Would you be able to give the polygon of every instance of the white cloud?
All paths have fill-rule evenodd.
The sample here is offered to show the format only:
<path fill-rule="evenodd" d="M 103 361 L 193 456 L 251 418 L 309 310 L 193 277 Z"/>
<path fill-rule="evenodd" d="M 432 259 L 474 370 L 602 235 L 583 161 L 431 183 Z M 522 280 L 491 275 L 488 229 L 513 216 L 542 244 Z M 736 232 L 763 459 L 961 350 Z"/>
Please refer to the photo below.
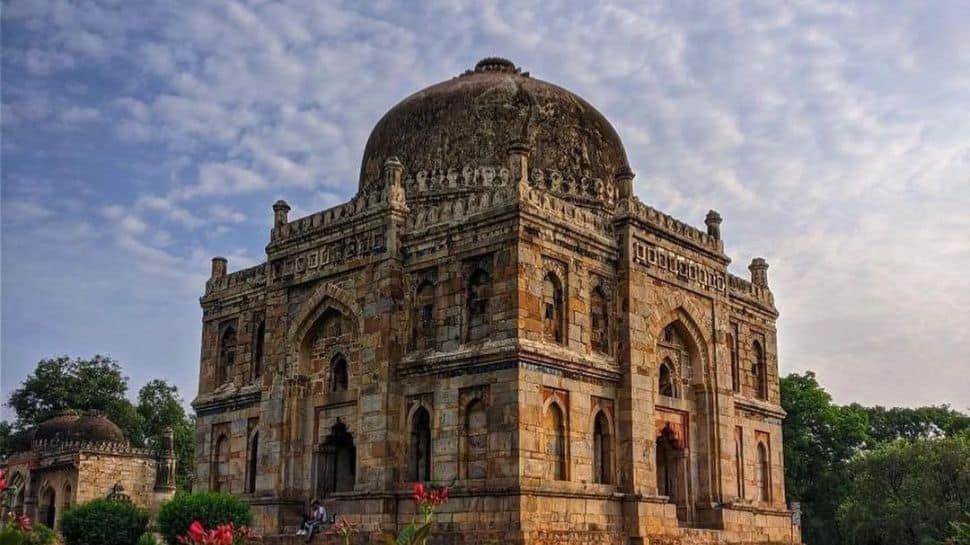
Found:
<path fill-rule="evenodd" d="M 117 145 L 142 153 L 129 186 L 117 185 L 91 208 L 120 233 L 115 246 L 137 258 L 139 267 L 178 283 L 204 275 L 209 255 L 195 256 L 199 246 L 239 255 L 240 262 L 261 254 L 271 201 L 287 197 L 297 217 L 336 204 L 354 191 L 364 141 L 380 115 L 408 93 L 457 74 L 488 54 L 508 56 L 538 77 L 574 90 L 602 110 L 617 126 L 637 175 L 638 194 L 649 203 L 699 225 L 709 207 L 722 211 L 726 243 L 739 272 L 754 255 L 767 254 L 781 315 L 780 334 L 782 370 L 815 368 L 840 400 L 862 399 L 892 403 L 962 402 L 970 385 L 955 372 L 965 365 L 970 341 L 951 321 L 970 312 L 963 271 L 970 267 L 966 238 L 970 177 L 970 45 L 961 31 L 970 25 L 963 1 L 886 6 L 878 3 L 736 3 L 548 2 L 540 8 L 496 2 L 434 2 L 404 10 L 393 2 L 338 5 L 307 0 L 274 3 L 205 2 L 175 9 L 160 2 L 147 14 L 118 3 L 13 2 L 3 16 L 39 39 L 20 45 L 26 80 L 3 97 L 4 126 L 14 128 L 18 150 L 31 150 L 19 135 L 33 126 L 110 119 Z M 129 74 L 122 82 L 112 76 L 86 92 L 49 94 L 40 78 L 99 71 Z M 70 173 L 86 137 L 74 132 L 57 138 L 78 138 L 57 167 Z M 904 382 L 885 371 L 909 368 L 917 360 L 933 370 Z M 113 153 L 109 142 L 100 155 L 107 162 Z"/>

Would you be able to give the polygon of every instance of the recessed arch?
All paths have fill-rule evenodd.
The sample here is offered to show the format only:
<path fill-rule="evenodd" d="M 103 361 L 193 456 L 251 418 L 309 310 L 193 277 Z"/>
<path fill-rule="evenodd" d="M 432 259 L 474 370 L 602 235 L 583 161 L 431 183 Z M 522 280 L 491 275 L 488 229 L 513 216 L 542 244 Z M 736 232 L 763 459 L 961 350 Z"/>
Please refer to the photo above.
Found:
<path fill-rule="evenodd" d="M 657 332 L 655 342 L 662 342 L 667 328 L 673 326 L 680 337 L 684 340 L 691 355 L 689 374 L 692 384 L 703 384 L 706 390 L 710 390 L 714 384 L 714 378 L 710 370 L 709 338 L 699 326 L 697 322 L 684 306 L 677 306 L 660 315 L 658 322 L 663 325 Z M 681 369 L 682 373 L 689 370 Z"/>
<path fill-rule="evenodd" d="M 218 492 L 228 492 L 229 488 L 230 470 L 229 466 L 230 448 L 229 437 L 225 434 L 220 434 L 213 444 L 212 451 L 211 476 L 211 490 Z"/>
<path fill-rule="evenodd" d="M 331 307 L 342 314 L 352 322 L 355 332 L 358 336 L 362 333 L 361 329 L 362 325 L 360 318 L 363 314 L 362 310 L 355 300 L 349 293 L 335 285 L 326 283 L 316 289 L 302 305 L 288 332 L 288 338 L 292 345 L 297 345 L 317 322 L 318 318 Z"/>
<path fill-rule="evenodd" d="M 49 483 L 45 483 L 38 497 L 38 517 L 42 523 L 52 529 L 55 528 L 57 520 L 57 493 L 54 487 Z"/>
<path fill-rule="evenodd" d="M 660 365 L 658 373 L 658 391 L 661 396 L 676 398 L 677 394 L 676 381 L 675 377 L 674 364 L 669 358 L 665 358 Z"/>
<path fill-rule="evenodd" d="M 563 344 L 565 340 L 565 300 L 563 282 L 554 271 L 548 271 L 543 279 L 542 288 L 541 306 L 540 310 L 543 327 L 543 337 L 547 340 L 559 344 Z"/>
<path fill-rule="evenodd" d="M 566 414 L 558 401 L 550 399 L 546 404 L 543 415 L 543 428 L 545 439 L 545 454 L 550 466 L 549 475 L 556 480 L 568 480 L 568 467 Z"/>
<path fill-rule="evenodd" d="M 758 466 L 758 487 L 759 501 L 766 503 L 771 502 L 771 483 L 770 460 L 770 451 L 764 442 L 759 441 L 757 446 Z"/>
<path fill-rule="evenodd" d="M 468 277 L 466 288 L 465 312 L 467 321 L 465 336 L 467 343 L 486 339 L 491 331 L 491 318 L 492 278 L 488 271 L 480 267 L 472 272 Z"/>
<path fill-rule="evenodd" d="M 414 293 L 414 298 L 412 306 L 412 316 L 411 345 L 414 350 L 424 350 L 434 348 L 436 344 L 435 288 L 434 283 L 430 280 L 426 279 L 419 284 Z"/>
<path fill-rule="evenodd" d="M 614 440 L 613 425 L 606 410 L 599 408 L 595 413 L 592 426 L 593 446 L 593 482 L 600 484 L 612 484 L 613 478 Z"/>
<path fill-rule="evenodd" d="M 432 439 L 431 416 L 430 411 L 422 405 L 418 405 L 410 415 L 410 436 L 408 456 L 408 471 L 410 480 L 416 482 L 431 481 Z"/>
<path fill-rule="evenodd" d="M 487 477 L 488 461 L 488 421 L 486 404 L 481 398 L 475 397 L 465 405 L 462 424 L 461 451 L 462 477 L 466 479 L 483 479 Z"/>
<path fill-rule="evenodd" d="M 601 284 L 597 284 L 591 291 L 590 296 L 590 316 L 591 344 L 594 351 L 604 354 L 610 354 L 610 324 L 609 299 L 606 292 Z"/>
<path fill-rule="evenodd" d="M 338 392 L 348 390 L 349 384 L 349 369 L 347 361 L 343 354 L 338 352 L 331 358 L 329 378 L 331 392 Z"/>
<path fill-rule="evenodd" d="M 754 394 L 758 399 L 767 400 L 767 367 L 764 349 L 758 340 L 752 341 L 752 355 L 753 359 L 752 366 L 752 370 Z"/>

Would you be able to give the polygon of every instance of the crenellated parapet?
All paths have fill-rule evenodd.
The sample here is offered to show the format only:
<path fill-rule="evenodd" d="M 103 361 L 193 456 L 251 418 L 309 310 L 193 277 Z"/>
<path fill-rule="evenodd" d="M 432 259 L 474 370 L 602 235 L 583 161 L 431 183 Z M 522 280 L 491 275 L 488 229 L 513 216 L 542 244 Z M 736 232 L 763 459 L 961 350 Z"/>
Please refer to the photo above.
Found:
<path fill-rule="evenodd" d="M 118 456 L 129 456 L 155 458 L 166 456 L 168 452 L 149 448 L 136 447 L 128 443 L 75 440 L 50 440 L 45 439 L 32 441 L 31 450 L 41 457 L 48 456 L 54 456 L 70 452 L 83 452 L 103 454 Z"/>
<path fill-rule="evenodd" d="M 677 239 L 723 257 L 723 243 L 720 239 L 719 230 L 716 236 L 675 218 L 641 202 L 636 196 L 632 198 L 621 200 L 617 215 L 619 219 L 630 217 L 650 227 L 672 236 Z"/>
<path fill-rule="evenodd" d="M 566 199 L 586 206 L 611 208 L 615 205 L 617 191 L 613 181 L 583 176 L 578 176 L 553 169 L 532 168 L 528 179 L 530 187 L 544 190 L 560 198 Z"/>
<path fill-rule="evenodd" d="M 728 274 L 728 289 L 730 294 L 737 297 L 756 303 L 774 310 L 774 302 L 773 295 L 767 285 L 761 286 L 750 281 L 732 274 Z"/>
<path fill-rule="evenodd" d="M 291 221 L 274 226 L 271 232 L 271 244 L 287 239 L 319 233 L 329 229 L 341 226 L 364 215 L 387 209 L 389 202 L 389 193 L 385 187 L 373 187 L 367 191 L 359 193 L 349 201 L 322 211 Z"/>
<path fill-rule="evenodd" d="M 419 199 L 439 197 L 450 192 L 460 193 L 473 192 L 489 192 L 495 188 L 506 187 L 510 186 L 510 171 L 506 167 L 466 165 L 462 168 L 419 170 L 405 176 L 404 181 L 404 186 L 408 202 Z"/>
<path fill-rule="evenodd" d="M 265 286 L 267 281 L 266 272 L 266 263 L 226 274 L 225 270 L 226 262 L 224 258 L 214 258 L 213 262 L 214 264 L 212 276 L 206 283 L 206 295 L 216 292 L 259 288 Z M 217 272 L 221 266 L 222 274 Z"/>

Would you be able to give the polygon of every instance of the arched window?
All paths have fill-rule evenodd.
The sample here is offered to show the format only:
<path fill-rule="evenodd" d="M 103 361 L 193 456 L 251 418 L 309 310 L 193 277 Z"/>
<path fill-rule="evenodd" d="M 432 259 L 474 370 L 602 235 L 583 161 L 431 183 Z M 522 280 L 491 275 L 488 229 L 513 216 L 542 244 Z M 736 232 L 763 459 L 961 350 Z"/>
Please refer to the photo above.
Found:
<path fill-rule="evenodd" d="M 236 333 L 234 328 L 230 326 L 224 329 L 220 337 L 218 365 L 217 364 L 216 386 L 220 385 L 232 380 L 235 361 L 236 345 Z"/>
<path fill-rule="evenodd" d="M 330 375 L 331 381 L 331 392 L 347 391 L 349 384 L 348 366 L 346 360 L 343 356 L 338 354 L 331 361 L 331 371 Z"/>
<path fill-rule="evenodd" d="M 258 455 L 259 433 L 255 431 L 249 441 L 247 464 L 247 472 L 246 493 L 254 493 L 256 489 L 256 478 L 258 466 Z"/>
<path fill-rule="evenodd" d="M 335 425 L 331 428 L 331 432 L 320 446 L 317 455 L 317 495 L 324 498 L 334 492 L 354 491 L 356 472 L 356 449 L 352 436 L 343 422 L 338 419 Z"/>
<path fill-rule="evenodd" d="M 58 511 L 63 514 L 66 510 L 71 507 L 72 503 L 72 488 L 69 483 L 65 483 L 62 490 L 60 501 L 60 506 L 58 507 Z"/>
<path fill-rule="evenodd" d="M 768 449 L 764 443 L 758 442 L 758 479 L 759 501 L 766 502 L 770 502 L 771 498 L 770 465 L 770 459 Z"/>
<path fill-rule="evenodd" d="M 57 520 L 56 497 L 56 493 L 53 487 L 48 485 L 41 494 L 40 509 L 40 515 L 38 518 L 49 528 L 54 529 Z"/>
<path fill-rule="evenodd" d="M 612 443 L 609 422 L 603 411 L 599 411 L 594 419 L 593 440 L 593 482 L 601 484 L 609 484 L 612 480 Z"/>
<path fill-rule="evenodd" d="M 760 399 L 767 399 L 767 372 L 765 360 L 764 351 L 761 345 L 758 341 L 754 341 L 752 348 L 753 356 L 754 360 L 753 365 L 753 373 L 755 393 L 756 397 Z"/>
<path fill-rule="evenodd" d="M 415 412 L 412 418 L 409 455 L 409 476 L 411 481 L 422 482 L 431 480 L 431 424 L 430 415 L 427 409 L 420 407 Z"/>
<path fill-rule="evenodd" d="M 564 343 L 564 318 L 565 314 L 564 307 L 564 296 L 562 282 L 554 272 L 548 272 L 543 281 L 542 308 L 543 334 L 546 339 L 560 344 Z"/>
<path fill-rule="evenodd" d="M 229 492 L 229 439 L 225 434 L 219 436 L 213 446 L 211 480 L 212 478 L 212 490 L 218 492 Z"/>
<path fill-rule="evenodd" d="M 412 314 L 412 345 L 415 350 L 424 350 L 434 348 L 436 340 L 436 319 L 434 310 L 435 294 L 434 285 L 429 281 L 425 281 L 418 288 L 416 292 Z"/>
<path fill-rule="evenodd" d="M 660 395 L 670 397 L 676 397 L 676 391 L 675 382 L 673 374 L 673 364 L 669 359 L 665 359 L 661 364 L 659 370 L 659 391 Z"/>
<path fill-rule="evenodd" d="M 468 479 L 483 479 L 487 478 L 488 454 L 488 428 L 486 407 L 482 400 L 476 398 L 469 402 L 465 410 L 463 447 L 463 478 Z"/>
<path fill-rule="evenodd" d="M 489 274 L 481 269 L 477 269 L 469 279 L 466 296 L 467 305 L 468 327 L 466 337 L 467 341 L 471 342 L 487 338 L 490 333 L 489 303 L 491 295 L 491 280 Z"/>
<path fill-rule="evenodd" d="M 546 436 L 546 455 L 551 467 L 550 473 L 555 480 L 567 480 L 566 430 L 564 414 L 557 403 L 551 403 L 546 411 L 544 419 L 544 428 Z"/>
<path fill-rule="evenodd" d="M 605 354 L 610 354 L 609 337 L 609 317 L 608 300 L 601 286 L 597 286 L 592 291 L 590 299 L 591 319 L 591 342 L 593 350 Z"/>
<path fill-rule="evenodd" d="M 263 360 L 264 354 L 265 321 L 260 315 L 256 320 L 254 330 L 252 369 L 252 374 L 253 380 L 260 378 L 262 374 Z"/>

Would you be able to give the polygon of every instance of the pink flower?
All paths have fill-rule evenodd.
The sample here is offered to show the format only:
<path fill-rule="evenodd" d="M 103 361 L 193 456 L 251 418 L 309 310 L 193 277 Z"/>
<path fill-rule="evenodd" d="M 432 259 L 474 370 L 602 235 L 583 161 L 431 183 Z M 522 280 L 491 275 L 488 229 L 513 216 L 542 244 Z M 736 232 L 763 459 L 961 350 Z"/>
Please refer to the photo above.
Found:
<path fill-rule="evenodd" d="M 4 470 L 0 470 L 0 493 L 1 493 L 6 489 L 7 485 L 5 475 L 3 471 Z"/>
<path fill-rule="evenodd" d="M 426 503 L 427 499 L 427 495 L 425 487 L 423 483 L 416 483 L 413 488 L 413 492 L 415 501 L 420 504 Z"/>
<path fill-rule="evenodd" d="M 201 543 L 205 540 L 207 536 L 204 527 L 200 522 L 196 520 L 191 523 L 188 529 L 187 534 L 188 538 L 196 542 Z"/>
<path fill-rule="evenodd" d="M 17 520 L 21 532 L 32 532 L 32 524 L 31 519 L 27 516 L 22 514 Z"/>

